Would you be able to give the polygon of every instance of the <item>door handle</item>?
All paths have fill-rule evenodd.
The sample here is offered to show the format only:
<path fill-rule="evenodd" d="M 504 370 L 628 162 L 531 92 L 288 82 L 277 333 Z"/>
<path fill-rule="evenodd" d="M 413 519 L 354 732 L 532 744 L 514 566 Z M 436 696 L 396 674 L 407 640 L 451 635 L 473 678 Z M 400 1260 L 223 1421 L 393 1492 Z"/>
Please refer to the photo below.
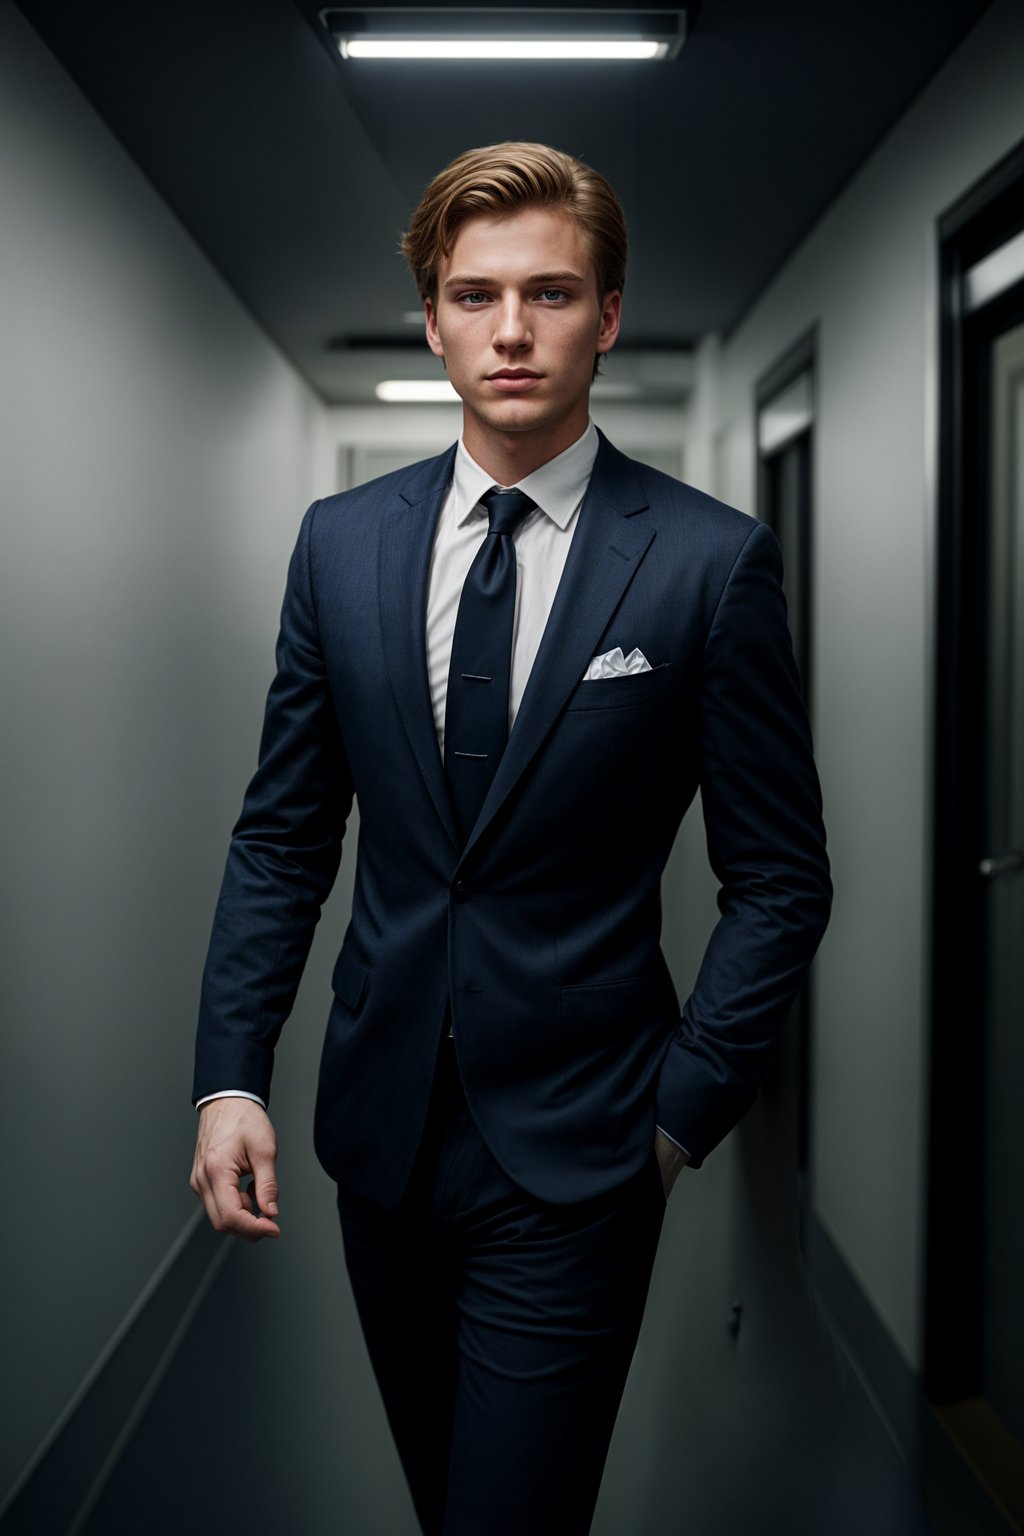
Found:
<path fill-rule="evenodd" d="M 985 879 L 995 879 L 1007 874 L 1014 873 L 1024 869 L 1024 850 L 1011 850 L 1002 854 L 983 858 L 978 865 L 979 872 Z"/>

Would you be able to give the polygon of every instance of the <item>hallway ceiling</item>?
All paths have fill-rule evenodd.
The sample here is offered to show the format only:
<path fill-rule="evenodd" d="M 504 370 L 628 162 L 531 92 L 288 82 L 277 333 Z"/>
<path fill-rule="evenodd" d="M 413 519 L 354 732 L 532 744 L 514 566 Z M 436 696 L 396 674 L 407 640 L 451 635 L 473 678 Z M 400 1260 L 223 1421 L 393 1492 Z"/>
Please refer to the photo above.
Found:
<path fill-rule="evenodd" d="M 259 323 L 328 402 L 367 398 L 381 348 L 421 348 L 421 374 L 434 378 L 439 368 L 404 315 L 419 303 L 397 251 L 397 240 L 425 182 L 455 154 L 471 145 L 515 137 L 544 140 L 580 156 L 610 176 L 626 208 L 632 244 L 621 348 L 686 349 L 710 329 L 727 334 L 859 166 L 988 6 L 979 0 L 703 0 L 679 59 L 658 64 L 414 64 L 341 60 L 321 27 L 316 0 L 19 0 L 19 8 Z"/>

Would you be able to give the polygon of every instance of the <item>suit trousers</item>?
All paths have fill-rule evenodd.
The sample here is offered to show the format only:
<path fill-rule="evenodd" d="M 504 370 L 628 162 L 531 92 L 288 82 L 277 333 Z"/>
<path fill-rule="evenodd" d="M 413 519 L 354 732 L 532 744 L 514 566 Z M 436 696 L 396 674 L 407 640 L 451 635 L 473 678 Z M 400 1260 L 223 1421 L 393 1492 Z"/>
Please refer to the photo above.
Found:
<path fill-rule="evenodd" d="M 422 1531 L 431 1536 L 585 1536 L 590 1529 L 612 1432 L 643 1314 L 666 1205 L 655 1147 L 640 1172 L 603 1195 L 561 1206 L 532 1196 L 503 1171 L 478 1130 L 462 1088 L 453 1041 L 444 1035 L 427 1120 L 407 1189 L 398 1211 L 386 1211 L 339 1186 L 338 1198 L 346 1265 L 376 1378 Z"/>

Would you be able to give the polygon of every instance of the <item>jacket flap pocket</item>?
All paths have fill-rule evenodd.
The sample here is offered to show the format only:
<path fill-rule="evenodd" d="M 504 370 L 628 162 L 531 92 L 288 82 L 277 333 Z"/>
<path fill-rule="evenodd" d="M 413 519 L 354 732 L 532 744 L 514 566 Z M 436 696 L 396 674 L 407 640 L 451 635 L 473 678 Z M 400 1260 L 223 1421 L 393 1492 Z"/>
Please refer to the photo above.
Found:
<path fill-rule="evenodd" d="M 332 988 L 336 996 L 353 1012 L 358 1010 L 363 998 L 369 973 L 368 968 L 355 959 L 349 951 L 342 949 L 335 964 L 332 976 Z"/>

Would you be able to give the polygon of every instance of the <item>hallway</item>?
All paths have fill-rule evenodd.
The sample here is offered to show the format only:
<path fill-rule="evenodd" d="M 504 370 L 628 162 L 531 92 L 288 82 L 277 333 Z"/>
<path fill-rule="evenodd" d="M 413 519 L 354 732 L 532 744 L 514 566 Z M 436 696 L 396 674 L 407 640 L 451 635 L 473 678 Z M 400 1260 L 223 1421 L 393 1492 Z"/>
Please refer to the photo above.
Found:
<path fill-rule="evenodd" d="M 283 1240 L 251 1248 L 215 1237 L 186 1182 L 196 1129 L 189 1088 L 198 987 L 228 840 L 255 759 L 286 570 L 303 511 L 312 501 L 439 452 L 458 437 L 462 413 L 429 349 L 395 243 L 426 178 L 470 140 L 532 136 L 564 144 L 620 184 L 632 239 L 623 333 L 592 392 L 593 421 L 623 451 L 770 524 L 785 550 L 787 600 L 821 776 L 836 896 L 831 925 L 758 1104 L 698 1171 L 684 1170 L 670 1198 L 647 1311 L 603 1481 L 594 1536 L 1009 1536 L 1024 1529 L 1019 1087 L 1023 1082 L 1020 934 L 1024 433 L 1024 11 L 1017 0 L 903 0 L 866 20 L 861 6 L 710 0 L 687 8 L 686 39 L 666 61 L 540 70 L 522 102 L 503 63 L 435 74 L 358 73 L 309 0 L 57 4 L 0 0 L 0 624 L 7 661 L 0 692 L 5 741 L 3 1165 L 15 1169 L 5 1211 L 0 1536 L 416 1536 L 416 1524 L 353 1307 L 330 1185 L 312 1151 L 313 1100 L 334 964 L 351 912 L 358 809 L 275 1067 Z M 698 802 L 685 817 L 663 880 L 663 951 L 681 1001 L 690 994 L 718 908 Z M 388 402 L 386 383 L 433 389 L 436 403 Z"/>

